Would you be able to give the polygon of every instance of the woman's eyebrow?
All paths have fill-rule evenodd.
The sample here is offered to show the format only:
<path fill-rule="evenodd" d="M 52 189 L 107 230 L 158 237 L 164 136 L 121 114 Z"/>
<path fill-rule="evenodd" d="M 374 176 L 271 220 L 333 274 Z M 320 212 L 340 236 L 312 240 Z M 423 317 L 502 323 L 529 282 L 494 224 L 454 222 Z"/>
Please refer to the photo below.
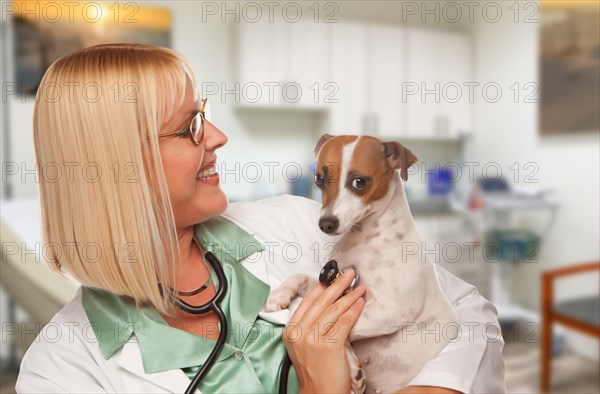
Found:
<path fill-rule="evenodd" d="M 186 114 L 189 116 L 186 116 L 185 120 L 181 122 L 177 128 L 178 131 L 182 130 L 184 127 L 188 126 L 188 125 L 190 121 L 199 111 L 199 109 L 193 109 Z"/>

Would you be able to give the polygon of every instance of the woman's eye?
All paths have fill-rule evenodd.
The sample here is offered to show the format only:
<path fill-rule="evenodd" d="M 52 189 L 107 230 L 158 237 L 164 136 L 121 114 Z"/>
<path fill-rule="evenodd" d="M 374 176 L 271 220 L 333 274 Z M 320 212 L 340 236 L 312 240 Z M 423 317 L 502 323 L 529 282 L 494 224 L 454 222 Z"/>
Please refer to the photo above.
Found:
<path fill-rule="evenodd" d="M 314 179 L 315 183 L 318 187 L 322 187 L 324 184 L 324 180 L 322 176 L 318 174 L 316 174 Z"/>
<path fill-rule="evenodd" d="M 361 190 L 365 188 L 367 183 L 366 179 L 362 178 L 355 178 L 352 182 L 352 187 L 357 190 Z"/>

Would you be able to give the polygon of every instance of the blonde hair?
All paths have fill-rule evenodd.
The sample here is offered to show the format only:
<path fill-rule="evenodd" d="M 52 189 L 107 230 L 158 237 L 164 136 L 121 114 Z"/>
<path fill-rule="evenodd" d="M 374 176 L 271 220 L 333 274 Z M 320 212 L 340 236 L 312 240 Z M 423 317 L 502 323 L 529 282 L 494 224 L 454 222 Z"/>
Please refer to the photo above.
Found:
<path fill-rule="evenodd" d="M 195 80 L 191 66 L 181 55 L 167 48 L 132 44 L 111 44 L 90 47 L 59 59 L 45 73 L 37 93 L 34 114 L 34 145 L 40 178 L 39 186 L 45 254 L 50 269 L 63 275 L 68 274 L 84 285 L 107 290 L 116 294 L 131 297 L 138 307 L 148 302 L 163 314 L 172 315 L 174 307 L 170 300 L 171 288 L 180 266 L 180 254 L 174 218 L 158 145 L 158 136 L 162 126 L 183 104 L 188 83 L 196 93 Z"/>

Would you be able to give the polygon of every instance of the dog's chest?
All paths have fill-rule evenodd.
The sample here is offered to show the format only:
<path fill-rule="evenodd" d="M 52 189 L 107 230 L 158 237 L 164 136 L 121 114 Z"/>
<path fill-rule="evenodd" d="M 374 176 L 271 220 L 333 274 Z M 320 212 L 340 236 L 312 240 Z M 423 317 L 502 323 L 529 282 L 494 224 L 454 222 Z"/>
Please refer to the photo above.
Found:
<path fill-rule="evenodd" d="M 401 316 L 403 320 L 408 320 L 421 308 L 416 305 L 421 297 L 423 288 L 421 271 L 427 267 L 414 261 L 402 263 L 401 241 L 395 241 L 394 237 L 396 230 L 375 236 L 366 243 L 355 242 L 353 247 L 344 251 L 340 251 L 335 257 L 342 268 L 351 264 L 356 266 L 360 273 L 359 283 L 367 288 L 367 293 L 365 297 L 367 302 L 361 315 L 361 320 L 371 320 L 376 319 L 378 324 L 385 326 L 391 324 L 394 316 Z"/>
<path fill-rule="evenodd" d="M 359 231 L 355 231 L 350 237 L 346 237 L 338 243 L 334 257 L 342 268 L 352 264 L 358 267 L 361 273 L 361 281 L 365 286 L 374 285 L 378 287 L 391 290 L 399 283 L 410 281 L 423 266 L 416 261 L 408 261 L 403 258 L 403 248 L 406 243 L 413 243 L 411 234 L 407 234 L 406 230 L 400 228 L 396 224 L 397 219 L 387 219 L 386 225 L 378 225 L 377 221 L 372 226 L 364 227 Z"/>

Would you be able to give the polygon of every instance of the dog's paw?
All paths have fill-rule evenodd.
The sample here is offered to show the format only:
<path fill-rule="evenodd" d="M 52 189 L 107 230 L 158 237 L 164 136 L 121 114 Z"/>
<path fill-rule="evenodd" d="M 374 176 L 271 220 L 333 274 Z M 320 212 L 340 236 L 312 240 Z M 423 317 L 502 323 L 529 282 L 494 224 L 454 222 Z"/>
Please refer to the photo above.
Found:
<path fill-rule="evenodd" d="M 365 392 L 366 386 L 366 379 L 362 370 L 362 368 L 358 368 L 358 369 L 355 374 L 352 374 L 351 381 L 351 393 L 354 394 L 362 394 Z"/>
<path fill-rule="evenodd" d="M 296 297 L 296 292 L 293 288 L 287 287 L 281 287 L 271 292 L 268 297 L 265 305 L 263 309 L 266 312 L 274 312 L 282 310 L 288 308 L 292 300 L 292 299 Z"/>
<path fill-rule="evenodd" d="M 349 343 L 346 343 L 346 352 L 350 370 L 351 382 L 351 394 L 364 394 L 366 387 L 366 378 L 362 369 L 361 364 Z"/>

